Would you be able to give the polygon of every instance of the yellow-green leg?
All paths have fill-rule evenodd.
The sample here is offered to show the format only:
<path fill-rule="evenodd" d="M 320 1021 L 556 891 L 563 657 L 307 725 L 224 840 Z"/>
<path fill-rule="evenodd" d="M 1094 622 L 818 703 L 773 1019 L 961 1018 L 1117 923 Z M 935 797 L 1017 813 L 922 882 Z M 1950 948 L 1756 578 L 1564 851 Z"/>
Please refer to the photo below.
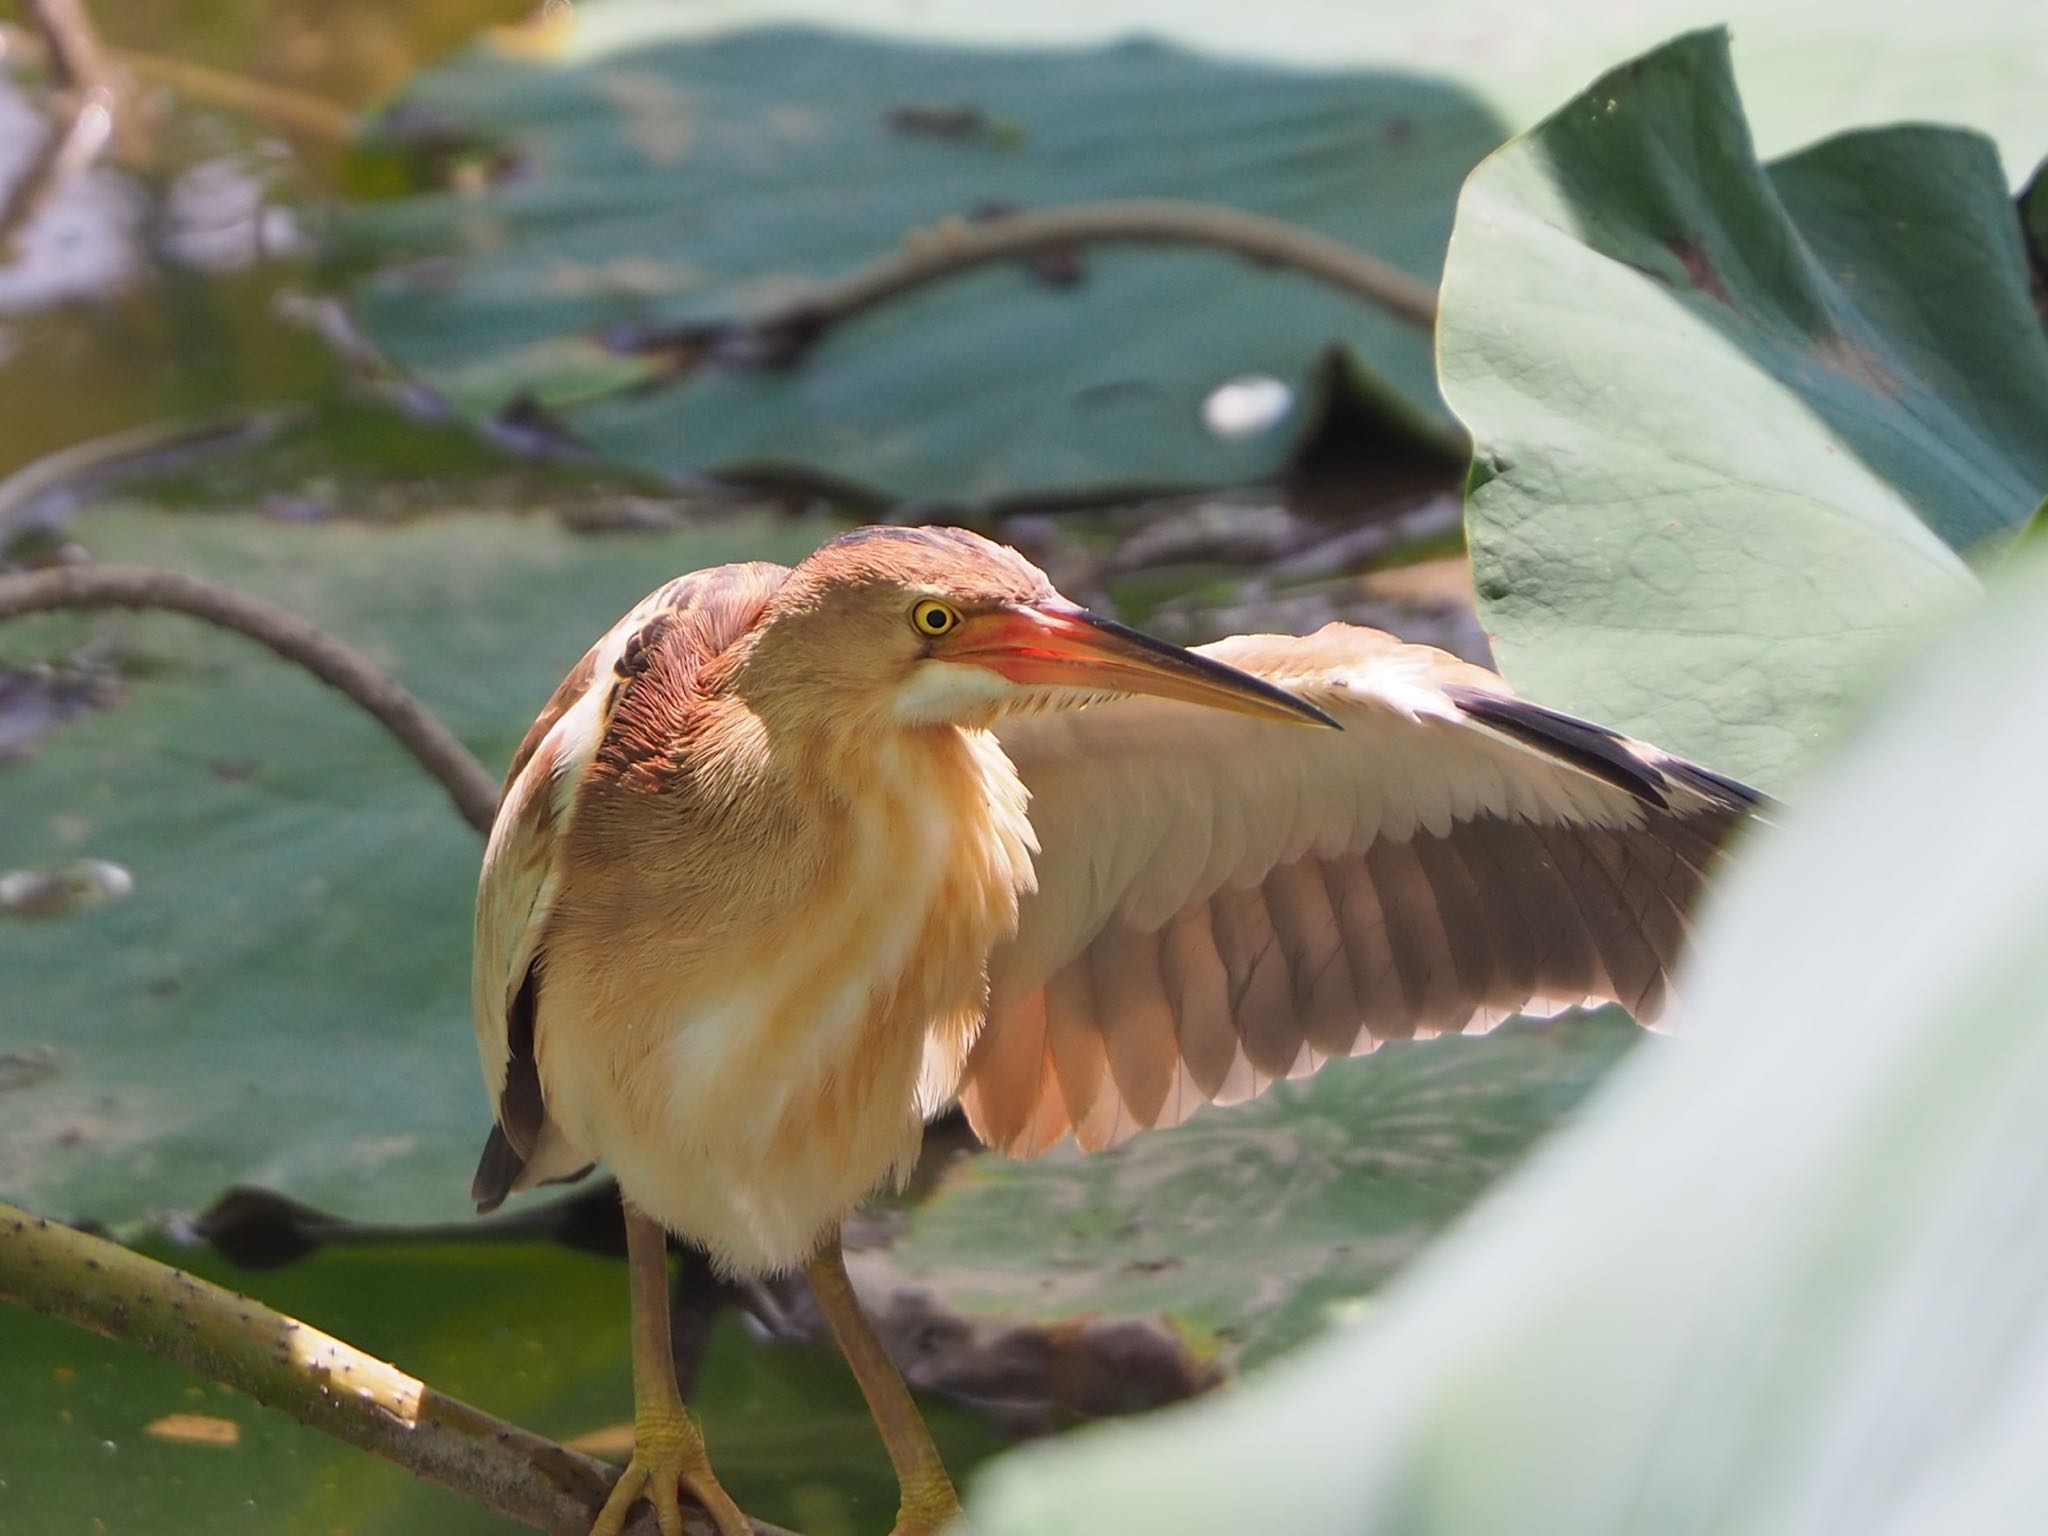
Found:
<path fill-rule="evenodd" d="M 631 1296 L 636 1413 L 634 1453 L 592 1527 L 590 1536 L 620 1536 L 634 1504 L 644 1498 L 654 1507 L 662 1536 L 683 1536 L 684 1527 L 679 1492 L 685 1490 L 704 1508 L 721 1536 L 751 1536 L 752 1526 L 714 1477 L 699 1427 L 680 1398 L 676 1383 L 670 1333 L 668 1269 L 665 1234 L 661 1226 L 628 1204 L 625 1208 Z"/>
<path fill-rule="evenodd" d="M 900 1485 L 900 1508 L 893 1536 L 935 1536 L 959 1516 L 960 1504 L 934 1444 L 907 1387 L 881 1345 L 854 1292 L 846 1270 L 839 1232 L 835 1231 L 806 1269 L 806 1277 L 837 1343 L 856 1376 L 886 1446 Z"/>

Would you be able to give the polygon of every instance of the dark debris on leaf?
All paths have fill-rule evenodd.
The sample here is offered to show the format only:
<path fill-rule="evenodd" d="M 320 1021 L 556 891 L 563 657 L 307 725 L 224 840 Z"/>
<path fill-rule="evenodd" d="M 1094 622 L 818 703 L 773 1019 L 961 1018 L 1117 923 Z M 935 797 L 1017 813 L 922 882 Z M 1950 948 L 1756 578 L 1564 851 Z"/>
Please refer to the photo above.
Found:
<path fill-rule="evenodd" d="M 980 107 L 969 104 L 935 105 L 900 104 L 887 109 L 882 116 L 882 126 L 893 136 L 909 139 L 924 139 L 954 143 L 977 143 L 1009 148 L 1020 144 L 1027 135 L 1021 124 L 992 117 Z"/>
<path fill-rule="evenodd" d="M 1026 271 L 1043 284 L 1055 288 L 1068 289 L 1077 287 L 1086 281 L 1087 272 L 1080 244 L 1070 243 L 1042 247 L 1025 256 L 1020 263 Z M 969 210 L 969 223 L 986 223 L 999 221 L 1022 211 L 1016 203 L 1000 200 L 984 200 Z"/>
<path fill-rule="evenodd" d="M 591 457 L 590 447 L 559 417 L 530 392 L 523 392 L 510 399 L 489 422 L 486 429 L 488 437 L 524 456 L 547 459 L 574 459 Z"/>
<path fill-rule="evenodd" d="M 614 327 L 599 338 L 600 344 L 616 353 L 650 360 L 656 369 L 639 388 L 642 392 L 668 386 L 705 365 L 772 370 L 789 369 L 799 364 L 826 331 L 825 318 L 799 309 L 762 321 L 733 320 L 666 325 L 632 324 Z"/>
<path fill-rule="evenodd" d="M 2044 326 L 2048 326 L 2048 161 L 2044 161 L 2017 200 L 2023 239 L 2028 261 L 2034 307 Z"/>
<path fill-rule="evenodd" d="M 118 690 L 115 680 L 102 671 L 39 666 L 28 668 L 0 667 L 0 762 L 27 756 L 55 727 L 110 704 Z"/>
<path fill-rule="evenodd" d="M 22 1049 L 0 1051 L 0 1093 L 27 1087 L 55 1076 L 60 1068 L 55 1048 L 47 1044 L 37 1044 Z"/>
<path fill-rule="evenodd" d="M 360 151 L 354 181 L 370 184 L 363 190 L 388 193 L 435 191 L 445 188 L 473 191 L 499 187 L 520 179 L 530 167 L 526 156 L 515 147 L 463 125 L 442 112 L 414 103 L 400 103 L 385 113 Z"/>

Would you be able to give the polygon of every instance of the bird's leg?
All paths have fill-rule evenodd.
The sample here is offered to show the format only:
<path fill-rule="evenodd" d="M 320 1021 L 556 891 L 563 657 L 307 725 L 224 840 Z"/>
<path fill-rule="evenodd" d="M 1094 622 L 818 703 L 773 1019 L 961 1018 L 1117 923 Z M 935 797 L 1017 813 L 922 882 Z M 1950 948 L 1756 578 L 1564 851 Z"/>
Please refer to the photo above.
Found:
<path fill-rule="evenodd" d="M 839 1231 L 835 1230 L 806 1268 L 806 1277 L 835 1339 L 855 1375 L 886 1446 L 899 1481 L 900 1508 L 893 1536 L 935 1536 L 960 1514 L 960 1504 L 934 1444 L 905 1383 L 888 1356 L 860 1304 L 847 1275 Z"/>
<path fill-rule="evenodd" d="M 665 1233 L 661 1225 L 626 1203 L 625 1209 L 631 1296 L 635 1397 L 635 1449 L 591 1530 L 591 1536 L 620 1536 L 633 1505 L 644 1497 L 654 1507 L 662 1536 L 683 1536 L 684 1527 L 678 1490 L 686 1489 L 709 1515 L 720 1536 L 751 1536 L 753 1527 L 714 1477 L 699 1426 L 682 1401 L 676 1383 L 670 1328 L 668 1265 Z"/>

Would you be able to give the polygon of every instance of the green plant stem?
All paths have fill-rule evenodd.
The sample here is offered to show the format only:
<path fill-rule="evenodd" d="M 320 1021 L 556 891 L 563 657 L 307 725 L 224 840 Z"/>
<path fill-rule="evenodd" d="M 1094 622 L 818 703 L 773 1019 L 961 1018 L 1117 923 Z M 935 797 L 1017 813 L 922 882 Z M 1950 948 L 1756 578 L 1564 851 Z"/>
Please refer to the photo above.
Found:
<path fill-rule="evenodd" d="M 0 1203 L 0 1296 L 180 1364 L 297 1420 L 533 1528 L 575 1536 L 588 1531 L 618 1471 L 438 1392 L 381 1359 L 245 1297 L 107 1241 Z M 693 1509 L 686 1523 L 692 1536 L 711 1532 L 710 1523 Z M 631 1530 L 652 1532 L 651 1510 L 642 1509 Z M 758 1522 L 756 1536 L 788 1536 Z"/>
<path fill-rule="evenodd" d="M 1424 330 L 1434 327 L 1438 307 L 1434 288 L 1402 270 L 1350 246 L 1284 221 L 1218 205 L 1170 200 L 1139 199 L 1106 201 L 1007 214 L 979 222 L 952 220 L 907 234 L 897 251 L 805 293 L 786 306 L 749 319 L 740 328 L 754 333 L 795 335 L 808 341 L 862 312 L 924 286 L 989 264 L 1011 261 L 1050 249 L 1111 243 L 1208 246 L 1306 275 L 1362 299 Z"/>
<path fill-rule="evenodd" d="M 432 712 L 369 659 L 326 632 L 283 609 L 228 588 L 178 572 L 139 566 L 74 566 L 0 577 L 0 620 L 32 613 L 69 609 L 120 608 L 173 610 L 249 637 L 301 667 L 355 702 L 373 717 L 442 785 L 462 816 L 478 831 L 487 833 L 497 812 L 498 788 L 488 771 Z"/>

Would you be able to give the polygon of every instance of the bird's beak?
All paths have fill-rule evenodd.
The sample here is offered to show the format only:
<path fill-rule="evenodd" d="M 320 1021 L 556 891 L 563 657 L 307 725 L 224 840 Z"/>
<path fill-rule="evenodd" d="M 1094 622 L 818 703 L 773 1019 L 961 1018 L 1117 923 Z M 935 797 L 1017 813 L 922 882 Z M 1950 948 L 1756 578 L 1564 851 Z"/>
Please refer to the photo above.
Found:
<path fill-rule="evenodd" d="M 1338 723 L 1318 707 L 1260 678 L 1073 606 L 1021 605 L 969 616 L 931 654 L 946 660 L 984 666 L 1011 682 L 1151 695 L 1258 717 L 1339 728 Z"/>

